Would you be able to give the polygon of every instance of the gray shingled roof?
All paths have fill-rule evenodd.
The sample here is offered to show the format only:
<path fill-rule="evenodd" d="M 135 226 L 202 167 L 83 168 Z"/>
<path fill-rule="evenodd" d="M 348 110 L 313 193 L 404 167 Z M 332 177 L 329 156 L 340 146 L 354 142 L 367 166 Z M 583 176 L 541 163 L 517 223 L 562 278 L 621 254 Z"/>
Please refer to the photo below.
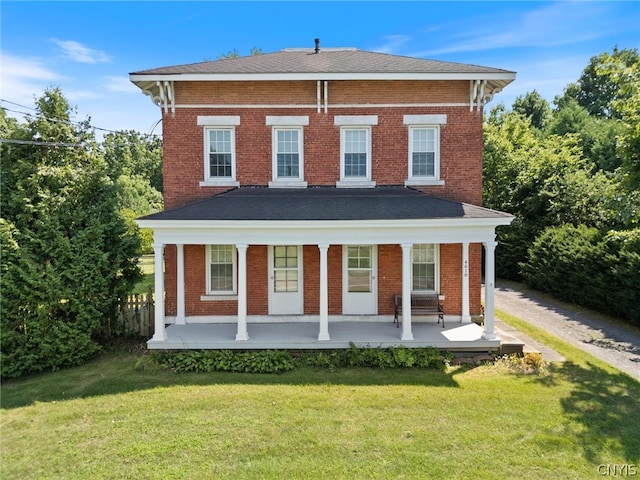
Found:
<path fill-rule="evenodd" d="M 190 204 L 143 217 L 139 220 L 184 221 L 253 220 L 284 221 L 375 220 L 413 220 L 478 218 L 499 219 L 511 218 L 509 214 L 465 203 L 430 196 L 413 189 L 399 186 L 384 186 L 373 188 L 356 188 L 314 187 L 303 189 L 296 189 L 257 187 L 242 187 Z"/>
<path fill-rule="evenodd" d="M 325 49 L 316 54 L 313 49 L 286 49 L 278 52 L 251 56 L 150 69 L 131 73 L 135 75 L 232 74 L 335 73 L 339 74 L 362 73 L 395 73 L 402 74 L 411 73 L 434 74 L 511 74 L 515 72 L 495 68 L 386 54 L 353 49 Z"/>

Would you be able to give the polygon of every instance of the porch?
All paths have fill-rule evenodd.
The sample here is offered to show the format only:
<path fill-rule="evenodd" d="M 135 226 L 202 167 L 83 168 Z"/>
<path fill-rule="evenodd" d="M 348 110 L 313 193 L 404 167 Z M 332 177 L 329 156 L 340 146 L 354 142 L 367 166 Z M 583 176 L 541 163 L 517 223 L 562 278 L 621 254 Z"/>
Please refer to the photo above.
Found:
<path fill-rule="evenodd" d="M 501 346 L 501 338 L 487 339 L 483 327 L 473 323 L 450 322 L 444 327 L 434 322 L 415 322 L 412 326 L 413 340 L 401 340 L 402 329 L 395 326 L 392 321 L 385 322 L 375 321 L 342 321 L 329 323 L 330 340 L 318 340 L 318 323 L 312 322 L 268 323 L 248 323 L 248 339 L 240 342 L 236 340 L 237 323 L 205 323 L 173 324 L 165 327 L 166 339 L 160 341 L 152 339 L 148 342 L 148 349 L 230 349 L 249 350 L 280 349 L 338 349 L 349 348 L 351 342 L 358 347 L 433 347 L 450 351 L 498 351 Z"/>
<path fill-rule="evenodd" d="M 500 341 L 494 330 L 493 288 L 494 274 L 495 227 L 511 223 L 513 216 L 477 206 L 438 198 L 404 187 L 386 186 L 360 189 L 322 187 L 305 189 L 265 188 L 240 188 L 197 202 L 139 219 L 139 226 L 154 229 L 155 277 L 155 331 L 148 348 L 222 348 L 245 349 L 286 348 L 345 348 L 350 344 L 377 346 L 436 346 L 440 348 L 499 348 Z M 415 278 L 413 254 L 416 245 L 434 245 L 434 253 L 420 264 L 423 277 L 434 280 L 420 288 L 451 298 L 449 307 L 460 323 L 448 323 L 447 327 L 413 324 L 410 300 Z M 483 327 L 472 324 L 470 304 L 471 277 L 475 274 L 477 289 L 479 262 L 470 263 L 471 244 L 483 244 L 485 248 L 485 305 Z M 378 305 L 384 286 L 384 295 L 401 294 L 403 299 L 401 329 L 376 317 L 385 310 Z M 226 288 L 213 288 L 211 284 L 211 259 L 203 249 L 194 253 L 193 246 L 221 245 L 230 253 L 215 271 L 228 272 L 221 283 Z M 174 261 L 165 273 L 175 275 L 170 283 L 175 318 L 170 319 L 165 308 L 164 252 L 167 245 L 175 245 Z M 440 273 L 438 247 L 451 244 L 460 245 L 444 273 Z M 272 321 L 275 315 L 307 316 L 314 316 L 312 324 L 288 323 L 284 326 Z M 210 325 L 194 324 L 194 316 L 234 318 Z M 374 321 L 367 329 L 362 322 L 351 324 L 352 315 L 371 315 Z M 261 325 L 254 324 L 255 314 L 272 317 Z M 394 252 L 387 248 L 386 256 L 378 256 L 382 246 L 395 246 Z M 380 267 L 377 258 L 393 259 Z M 249 304 L 256 298 L 264 299 L 259 306 Z M 338 312 L 345 316 L 337 322 L 332 316 Z M 441 276 L 448 288 L 437 285 Z M 224 311 L 224 302 L 235 303 Z M 194 269 L 193 258 L 201 265 Z"/>

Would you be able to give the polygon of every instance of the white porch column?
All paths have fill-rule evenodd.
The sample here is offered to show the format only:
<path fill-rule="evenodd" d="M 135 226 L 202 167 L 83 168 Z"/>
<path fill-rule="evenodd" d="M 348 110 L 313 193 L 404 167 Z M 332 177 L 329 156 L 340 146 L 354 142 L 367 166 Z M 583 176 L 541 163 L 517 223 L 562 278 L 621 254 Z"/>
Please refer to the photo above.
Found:
<path fill-rule="evenodd" d="M 494 258 L 495 248 L 497 244 L 495 241 L 484 242 L 485 250 L 485 300 L 484 323 L 484 331 L 483 338 L 490 340 L 494 340 L 498 338 L 495 333 L 494 328 L 494 295 L 495 277 L 494 268 L 495 260 Z"/>
<path fill-rule="evenodd" d="M 236 246 L 238 254 L 238 286 L 237 290 L 238 296 L 238 321 L 236 341 L 248 341 L 247 322 L 247 275 L 246 256 L 248 245 L 244 244 L 238 244 Z"/>
<path fill-rule="evenodd" d="M 165 341 L 167 337 L 165 330 L 165 312 L 164 289 L 164 244 L 153 244 L 152 246 L 154 250 L 154 272 L 155 294 L 155 317 L 154 334 L 152 338 L 153 341 Z"/>
<path fill-rule="evenodd" d="M 177 309 L 176 324 L 180 325 L 184 325 L 186 321 L 185 308 L 185 296 L 184 267 L 184 245 L 181 244 L 176 245 L 177 251 Z"/>
<path fill-rule="evenodd" d="M 411 320 L 411 254 L 412 244 L 401 244 L 402 252 L 402 329 L 401 340 L 406 341 L 413 340 Z"/>
<path fill-rule="evenodd" d="M 328 329 L 328 267 L 327 254 L 329 246 L 328 244 L 319 244 L 318 246 L 320 253 L 320 287 L 319 310 L 319 328 L 318 341 L 326 341 L 330 340 Z"/>
<path fill-rule="evenodd" d="M 469 243 L 465 241 L 462 245 L 462 315 L 461 319 L 462 323 L 471 323 L 469 292 Z"/>

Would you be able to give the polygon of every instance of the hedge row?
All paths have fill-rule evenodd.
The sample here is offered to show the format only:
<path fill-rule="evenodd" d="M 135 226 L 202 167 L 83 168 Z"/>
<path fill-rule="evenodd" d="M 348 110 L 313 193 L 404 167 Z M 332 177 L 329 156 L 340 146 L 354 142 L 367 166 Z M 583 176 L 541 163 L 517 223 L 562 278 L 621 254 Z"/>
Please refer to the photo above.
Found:
<path fill-rule="evenodd" d="M 520 265 L 522 274 L 527 284 L 536 289 L 550 293 L 557 298 L 629 320 L 640 325 L 640 229 L 621 232 L 603 232 L 597 229 L 581 226 L 564 225 L 560 227 L 549 227 L 535 240 L 529 251 L 529 258 L 527 262 Z"/>
<path fill-rule="evenodd" d="M 280 373 L 300 367 L 326 368 L 330 369 L 348 367 L 389 368 L 423 368 L 444 370 L 452 356 L 435 348 L 410 348 L 402 347 L 376 348 L 359 348 L 352 344 L 349 349 L 314 352 L 305 352 L 295 357 L 287 350 L 272 350 L 253 352 L 248 352 L 225 350 L 158 351 L 153 351 L 150 357 L 153 363 L 177 372 L 210 372 L 217 371 L 255 373 Z"/>

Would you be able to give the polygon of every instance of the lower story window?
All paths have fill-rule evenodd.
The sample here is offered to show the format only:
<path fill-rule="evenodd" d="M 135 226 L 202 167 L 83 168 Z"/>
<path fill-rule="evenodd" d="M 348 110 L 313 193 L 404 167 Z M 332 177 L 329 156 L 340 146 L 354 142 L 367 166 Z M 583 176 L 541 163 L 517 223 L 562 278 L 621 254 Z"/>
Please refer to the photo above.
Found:
<path fill-rule="evenodd" d="M 436 244 L 416 244 L 413 246 L 412 263 L 412 291 L 417 292 L 436 291 L 436 269 L 437 263 Z"/>
<path fill-rule="evenodd" d="M 209 268 L 208 289 L 210 294 L 230 294 L 235 293 L 235 286 L 236 282 L 235 275 L 236 268 L 235 267 L 235 247 L 232 245 L 209 245 Z"/>

